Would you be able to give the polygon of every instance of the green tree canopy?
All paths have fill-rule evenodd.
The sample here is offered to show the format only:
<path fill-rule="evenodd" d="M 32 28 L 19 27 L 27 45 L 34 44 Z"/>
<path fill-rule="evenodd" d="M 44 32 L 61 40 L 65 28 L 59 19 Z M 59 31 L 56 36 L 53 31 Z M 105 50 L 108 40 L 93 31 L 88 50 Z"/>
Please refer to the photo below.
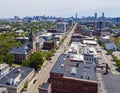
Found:
<path fill-rule="evenodd" d="M 13 63 L 14 63 L 15 59 L 14 55 L 9 53 L 8 53 L 5 58 L 5 62 L 10 65 Z"/>
<path fill-rule="evenodd" d="M 35 68 L 35 70 L 36 70 L 41 67 L 44 61 L 44 60 L 42 56 L 39 52 L 32 54 L 32 56 L 30 58 L 31 63 L 30 61 L 30 67 Z"/>

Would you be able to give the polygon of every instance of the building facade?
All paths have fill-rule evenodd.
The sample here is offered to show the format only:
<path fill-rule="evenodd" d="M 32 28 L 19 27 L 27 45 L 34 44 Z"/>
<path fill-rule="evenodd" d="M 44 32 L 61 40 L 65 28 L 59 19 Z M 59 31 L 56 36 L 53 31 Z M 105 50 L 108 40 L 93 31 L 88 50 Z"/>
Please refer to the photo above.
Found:
<path fill-rule="evenodd" d="M 52 91 L 52 93 L 97 93 L 98 89 L 98 84 L 96 79 L 95 68 L 93 65 L 84 63 L 77 62 L 73 62 L 69 60 L 69 56 L 64 54 L 60 55 L 60 56 L 52 69 L 50 73 L 50 79 Z"/>
<path fill-rule="evenodd" d="M 65 33 L 66 31 L 66 25 L 68 25 L 64 22 L 58 22 L 56 28 L 58 32 L 60 32 Z"/>
<path fill-rule="evenodd" d="M 16 67 L 4 77 L 0 79 L 0 87 L 6 87 L 7 88 L 7 92 L 10 93 L 21 93 L 24 88 L 24 86 L 26 82 L 30 82 L 34 76 L 35 72 L 34 69 L 25 67 Z"/>
<path fill-rule="evenodd" d="M 28 42 L 24 43 L 22 46 L 18 47 L 18 46 L 11 50 L 10 53 L 14 55 L 15 57 L 15 62 L 19 63 L 23 62 L 21 61 L 28 58 L 32 55 L 31 54 L 40 50 L 40 42 L 37 42 L 37 41 L 36 37 L 32 31 L 31 31 L 29 35 L 29 39 Z"/>

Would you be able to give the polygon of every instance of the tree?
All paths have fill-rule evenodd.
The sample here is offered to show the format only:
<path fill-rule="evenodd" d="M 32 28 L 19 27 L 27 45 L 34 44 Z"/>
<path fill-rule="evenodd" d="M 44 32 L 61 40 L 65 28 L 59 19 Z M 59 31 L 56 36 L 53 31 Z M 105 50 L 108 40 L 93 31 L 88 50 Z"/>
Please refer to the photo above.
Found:
<path fill-rule="evenodd" d="M 29 67 L 30 61 L 29 59 L 25 59 L 24 61 L 23 59 L 21 66 L 28 67 Z"/>
<path fill-rule="evenodd" d="M 51 58 L 53 54 L 50 52 L 48 52 L 46 58 L 47 60 L 51 60 L 50 56 Z"/>
<path fill-rule="evenodd" d="M 8 53 L 5 58 L 5 62 L 9 64 L 9 65 L 13 65 L 12 64 L 15 60 L 15 58 L 13 54 Z"/>
<path fill-rule="evenodd" d="M 3 63 L 4 62 L 4 58 L 6 58 L 2 55 L 0 55 L 0 63 Z"/>
<path fill-rule="evenodd" d="M 42 65 L 44 62 L 44 60 L 42 56 L 39 52 L 32 54 L 32 56 L 30 58 L 30 62 L 29 66 L 33 68 L 35 68 L 35 70 L 39 69 Z"/>
<path fill-rule="evenodd" d="M 29 81 L 25 82 L 24 87 L 26 90 L 28 87 L 28 82 Z"/>
<path fill-rule="evenodd" d="M 112 50 L 107 50 L 107 53 L 110 55 L 112 55 Z"/>
<path fill-rule="evenodd" d="M 50 52 L 55 53 L 56 51 L 56 50 L 52 48 L 50 51 Z"/>

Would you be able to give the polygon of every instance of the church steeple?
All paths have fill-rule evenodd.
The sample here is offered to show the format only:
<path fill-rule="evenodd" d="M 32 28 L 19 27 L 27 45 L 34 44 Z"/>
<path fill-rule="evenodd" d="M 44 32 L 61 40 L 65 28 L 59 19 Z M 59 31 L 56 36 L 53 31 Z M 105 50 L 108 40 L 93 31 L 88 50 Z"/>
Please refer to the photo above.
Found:
<path fill-rule="evenodd" d="M 30 31 L 29 36 L 29 42 L 33 42 L 35 38 L 35 33 L 34 35 L 33 31 Z"/>
<path fill-rule="evenodd" d="M 33 31 L 30 31 L 29 36 L 29 43 L 30 47 L 34 50 L 36 49 L 35 37 L 35 33 L 34 35 Z"/>

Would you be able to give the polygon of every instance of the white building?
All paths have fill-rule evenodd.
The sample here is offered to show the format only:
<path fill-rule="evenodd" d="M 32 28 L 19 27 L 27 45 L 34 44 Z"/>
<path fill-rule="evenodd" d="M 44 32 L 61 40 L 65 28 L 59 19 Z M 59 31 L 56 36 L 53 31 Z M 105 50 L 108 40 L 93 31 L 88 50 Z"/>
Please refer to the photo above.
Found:
<path fill-rule="evenodd" d="M 10 69 L 10 66 L 7 64 L 0 64 L 0 78 L 4 76 L 8 73 L 9 73 Z"/>
<path fill-rule="evenodd" d="M 99 57 L 95 48 L 90 46 L 85 45 L 81 45 L 83 46 L 80 46 L 79 53 L 85 56 L 84 57 L 85 62 L 92 64 L 96 63 L 97 65 L 99 61 L 99 58 L 101 57 Z"/>
<path fill-rule="evenodd" d="M 20 35 L 24 34 L 24 31 L 23 30 L 18 30 L 14 32 L 18 35 Z"/>
<path fill-rule="evenodd" d="M 116 46 L 114 42 L 110 42 L 112 43 L 105 43 L 105 49 L 108 50 L 116 50 Z"/>
<path fill-rule="evenodd" d="M 103 43 L 110 43 L 111 41 L 110 36 L 105 35 L 107 36 L 102 36 L 100 37 L 100 41 Z"/>
<path fill-rule="evenodd" d="M 71 54 L 78 54 L 79 49 L 78 44 L 79 43 L 72 43 L 69 49 L 68 48 L 68 53 Z"/>
<path fill-rule="evenodd" d="M 21 93 L 24 88 L 25 83 L 28 82 L 29 82 L 33 79 L 35 72 L 33 68 L 23 67 L 16 67 L 12 70 L 6 75 L 2 78 L 0 80 L 0 87 L 6 87 L 8 93 Z"/>
<path fill-rule="evenodd" d="M 72 61 L 79 62 L 83 62 L 84 64 L 84 56 L 80 54 L 70 54 L 70 60 Z"/>
<path fill-rule="evenodd" d="M 83 44 L 85 44 L 89 46 L 93 46 L 96 47 L 97 46 L 97 42 L 94 40 L 83 40 Z"/>
<path fill-rule="evenodd" d="M 53 35 L 52 33 L 44 33 L 46 34 L 40 35 L 44 40 L 48 41 L 52 39 Z"/>

